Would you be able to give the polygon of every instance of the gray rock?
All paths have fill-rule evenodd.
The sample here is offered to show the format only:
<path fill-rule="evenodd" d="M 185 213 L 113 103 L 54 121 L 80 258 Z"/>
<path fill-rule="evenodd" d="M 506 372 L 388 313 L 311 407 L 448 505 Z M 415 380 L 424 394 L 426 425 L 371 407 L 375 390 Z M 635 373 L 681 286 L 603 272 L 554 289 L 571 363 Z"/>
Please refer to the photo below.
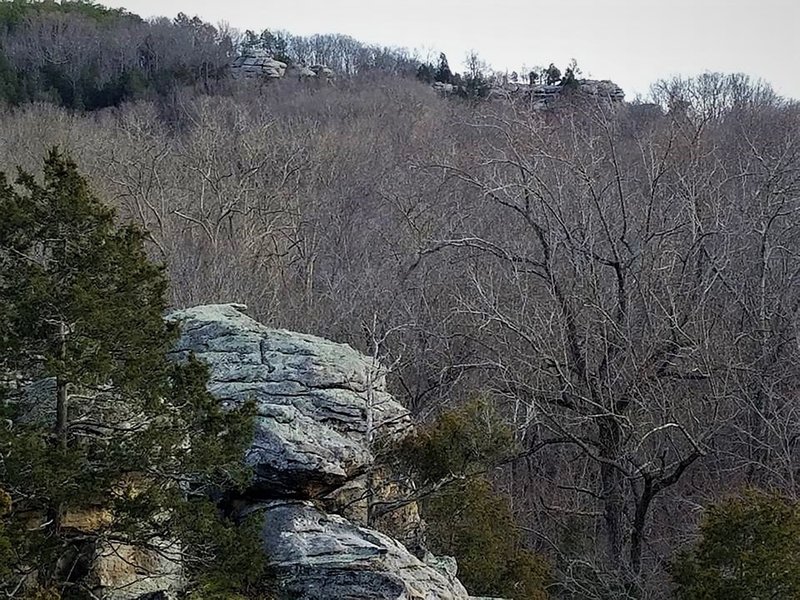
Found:
<path fill-rule="evenodd" d="M 261 77 L 269 79 L 279 79 L 284 77 L 287 67 L 286 63 L 276 60 L 264 52 L 256 50 L 250 50 L 248 54 L 237 57 L 232 64 L 232 72 L 235 77 L 244 78 L 250 78 Z"/>
<path fill-rule="evenodd" d="M 455 88 L 452 84 L 440 82 L 434 82 L 431 87 L 436 91 L 445 95 L 451 94 L 455 92 Z"/>
<path fill-rule="evenodd" d="M 560 85 L 528 84 L 515 82 L 495 84 L 490 91 L 489 97 L 498 100 L 506 100 L 521 97 L 527 99 L 534 109 L 545 109 L 558 99 L 568 88 Z M 569 91 L 575 91 L 580 96 L 597 101 L 605 101 L 613 104 L 623 102 L 625 97 L 624 91 L 616 84 L 607 80 L 601 80 L 579 79 L 575 89 Z"/>
<path fill-rule="evenodd" d="M 350 347 L 313 336 L 268 328 L 243 313 L 241 306 L 227 304 L 202 306 L 174 312 L 167 319 L 182 322 L 182 334 L 173 354 L 174 359 L 185 360 L 191 352 L 210 367 L 209 391 L 225 406 L 234 406 L 253 398 L 257 406 L 256 431 L 245 461 L 256 471 L 253 491 L 269 498 L 284 496 L 318 497 L 342 485 L 365 471 L 373 461 L 371 442 L 381 437 L 402 435 L 410 426 L 409 413 L 387 393 L 384 368 Z"/>
<path fill-rule="evenodd" d="M 457 576 L 458 566 L 456 561 L 453 557 L 445 556 L 438 557 L 427 551 L 423 560 L 425 564 L 437 570 L 449 580 L 451 581 L 455 580 Z"/>
<path fill-rule="evenodd" d="M 319 64 L 310 65 L 309 69 L 312 71 L 320 78 L 332 79 L 335 75 L 334 71 L 327 66 Z"/>
<path fill-rule="evenodd" d="M 303 65 L 296 65 L 291 67 L 289 71 L 291 75 L 301 79 L 312 79 L 317 77 L 317 73 L 308 67 Z"/>
<path fill-rule="evenodd" d="M 265 552 L 277 577 L 282 598 L 300 600 L 456 600 L 467 600 L 468 594 L 455 577 L 453 561 L 444 561 L 432 566 L 416 558 L 400 544 L 382 533 L 354 525 L 342 517 L 324 514 L 307 501 L 271 502 L 260 507 L 263 512 L 262 536 Z M 448 568 L 440 568 L 446 562 Z"/>

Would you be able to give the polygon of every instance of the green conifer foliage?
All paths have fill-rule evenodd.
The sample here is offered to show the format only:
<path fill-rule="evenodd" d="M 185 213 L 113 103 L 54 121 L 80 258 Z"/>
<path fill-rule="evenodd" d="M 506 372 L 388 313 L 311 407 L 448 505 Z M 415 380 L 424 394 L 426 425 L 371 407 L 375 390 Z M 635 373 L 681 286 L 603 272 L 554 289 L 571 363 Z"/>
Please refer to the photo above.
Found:
<path fill-rule="evenodd" d="M 471 594 L 497 596 L 522 600 L 543 600 L 547 598 L 546 586 L 551 576 L 546 559 L 524 546 L 510 507 L 509 499 L 493 490 L 489 482 L 484 477 L 475 477 L 465 482 L 445 488 L 441 494 L 434 495 L 422 503 L 422 514 L 428 524 L 427 532 L 431 549 L 436 554 L 456 556 L 458 562 L 460 579 Z"/>
<path fill-rule="evenodd" d="M 750 490 L 741 496 L 723 501 L 709 509 L 700 528 L 700 539 L 692 549 L 680 555 L 673 565 L 673 576 L 677 586 L 677 597 L 683 600 L 756 600 L 800 598 L 800 507 L 794 502 L 778 496 Z"/>
<path fill-rule="evenodd" d="M 427 539 L 430 549 L 437 554 L 455 556 L 459 565 L 459 578 L 471 594 L 505 597 L 522 600 L 542 600 L 548 597 L 546 587 L 550 576 L 548 563 L 543 557 L 525 547 L 507 498 L 494 491 L 485 474 L 487 470 L 513 453 L 515 446 L 512 432 L 488 401 L 477 398 L 459 409 L 445 412 L 434 422 L 403 441 L 399 453 L 422 491 L 429 489 L 434 493 L 425 494 L 420 504 L 421 512 L 427 524 Z"/>
<path fill-rule="evenodd" d="M 252 430 L 252 405 L 237 411 L 223 411 L 206 389 L 206 367 L 193 359 L 179 366 L 166 359 L 178 331 L 163 321 L 167 283 L 163 270 L 147 258 L 143 231 L 115 223 L 114 213 L 100 202 L 71 160 L 53 149 L 45 160 L 42 178 L 21 172 L 13 185 L 0 174 L 0 351 L 0 399 L 4 420 L 0 432 L 0 494 L 6 500 L 0 513 L 0 592 L 16 589 L 22 574 L 36 564 L 39 589 L 53 590 L 65 597 L 86 597 L 81 579 L 98 538 L 110 534 L 132 545 L 147 544 L 155 538 L 180 540 L 189 580 L 200 586 L 213 572 L 217 589 L 229 584 L 232 591 L 255 585 L 264 565 L 251 528 L 240 528 L 224 516 L 209 497 L 245 484 L 248 475 L 240 460 Z M 234 575 L 220 582 L 218 572 L 236 548 L 245 553 L 250 581 Z M 89 530 L 77 531 L 65 524 L 69 511 L 89 509 L 108 515 Z M 39 391 L 35 397 L 24 392 L 34 381 Z M 203 516 L 201 528 L 186 515 Z"/>
<path fill-rule="evenodd" d="M 446 56 L 444 53 L 440 53 L 438 65 L 434 74 L 434 80 L 443 83 L 452 83 L 453 74 L 451 70 Z"/>

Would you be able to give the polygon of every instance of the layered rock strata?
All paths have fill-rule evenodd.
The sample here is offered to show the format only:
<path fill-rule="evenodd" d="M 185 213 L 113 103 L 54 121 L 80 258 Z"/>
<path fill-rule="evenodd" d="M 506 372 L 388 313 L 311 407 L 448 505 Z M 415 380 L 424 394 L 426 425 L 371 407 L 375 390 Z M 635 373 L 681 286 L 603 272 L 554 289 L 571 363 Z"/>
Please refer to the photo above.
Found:
<path fill-rule="evenodd" d="M 239 304 L 199 306 L 171 313 L 169 319 L 180 323 L 182 334 L 172 356 L 176 360 L 185 360 L 191 354 L 209 366 L 208 390 L 225 406 L 234 407 L 250 399 L 256 402 L 257 414 L 253 441 L 245 457 L 255 476 L 245 496 L 243 514 L 258 513 L 262 523 L 262 541 L 282 598 L 302 600 L 467 600 L 467 593 L 456 577 L 455 561 L 418 556 L 393 537 L 368 526 L 369 498 L 399 496 L 404 492 L 402 484 L 380 485 L 381 473 L 375 466 L 374 448 L 378 442 L 400 438 L 412 428 L 409 413 L 387 393 L 385 371 L 379 363 L 347 346 L 313 336 L 266 327 L 248 316 Z M 405 541 L 412 544 L 419 536 L 420 520 L 414 503 L 404 506 L 394 519 L 381 521 Z"/>

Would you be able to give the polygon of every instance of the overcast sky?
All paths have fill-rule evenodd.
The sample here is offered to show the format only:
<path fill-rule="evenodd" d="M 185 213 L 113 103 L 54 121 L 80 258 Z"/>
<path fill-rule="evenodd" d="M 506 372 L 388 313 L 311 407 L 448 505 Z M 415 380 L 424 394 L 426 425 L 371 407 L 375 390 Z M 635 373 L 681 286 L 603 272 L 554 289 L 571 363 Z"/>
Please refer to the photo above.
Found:
<path fill-rule="evenodd" d="M 800 99 L 800 0 L 368 0 L 113 0 L 102 3 L 127 9 L 143 16 L 174 16 L 181 11 L 214 23 L 224 21 L 241 30 L 285 29 L 297 34 L 343 33 L 371 43 L 420 49 L 423 54 L 446 51 L 452 67 L 460 68 L 467 50 L 474 49 L 495 68 L 512 70 L 554 62 L 562 69 L 574 56 L 586 76 L 612 79 L 624 88 L 629 99 L 648 90 L 654 80 L 675 75 L 693 75 L 704 71 L 743 72 L 769 81 L 780 94 Z"/>

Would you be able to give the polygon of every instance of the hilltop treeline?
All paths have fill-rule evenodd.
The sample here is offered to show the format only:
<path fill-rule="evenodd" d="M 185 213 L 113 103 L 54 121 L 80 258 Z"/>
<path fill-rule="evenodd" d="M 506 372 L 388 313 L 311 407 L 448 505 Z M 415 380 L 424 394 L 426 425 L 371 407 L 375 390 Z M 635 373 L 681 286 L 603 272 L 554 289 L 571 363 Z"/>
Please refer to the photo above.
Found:
<path fill-rule="evenodd" d="M 651 104 L 597 104 L 567 99 L 553 111 L 537 112 L 515 103 L 450 103 L 423 84 L 390 78 L 322 87 L 293 84 L 236 90 L 222 97 L 180 93 L 167 120 L 156 104 L 144 102 L 86 115 L 39 103 L 3 113 L 0 164 L 33 167 L 45 149 L 56 143 L 70 151 L 103 197 L 111 199 L 123 217 L 147 229 L 152 254 L 168 266 L 176 306 L 230 300 L 247 303 L 255 317 L 273 325 L 319 334 L 377 354 L 391 367 L 394 393 L 425 420 L 478 394 L 492 402 L 511 427 L 520 452 L 490 477 L 508 496 L 527 545 L 551 558 L 557 583 L 549 592 L 563 598 L 662 598 L 669 595 L 671 562 L 695 532 L 703 507 L 746 486 L 770 489 L 796 498 L 798 357 L 800 166 L 800 108 L 741 76 L 708 75 L 695 80 L 661 83 Z"/>
<path fill-rule="evenodd" d="M 261 51 L 278 60 L 291 64 L 313 65 L 318 64 L 330 67 L 337 74 L 347 76 L 378 72 L 385 74 L 402 75 L 414 75 L 420 63 L 415 54 L 406 49 L 366 44 L 350 36 L 339 34 L 319 34 L 308 36 L 295 35 L 287 31 L 266 29 L 259 33 L 247 29 L 241 36 L 238 46 L 240 52 L 246 54 L 253 51 Z"/>
<path fill-rule="evenodd" d="M 147 21 L 125 11 L 110 9 L 87 1 L 5 0 L 0 3 L 0 100 L 16 106 L 31 101 L 48 101 L 68 108 L 92 110 L 134 100 L 168 96 L 181 87 L 192 87 L 204 93 L 225 93 L 232 60 L 237 53 L 262 48 L 275 56 L 300 64 L 326 64 L 338 73 L 350 75 L 372 71 L 414 73 L 418 63 L 407 51 L 366 45 L 344 35 L 294 36 L 284 32 L 240 33 L 224 26 L 215 26 L 181 13 L 173 19 L 161 18 Z"/>
<path fill-rule="evenodd" d="M 14 0 L 0 4 L 0 98 L 14 105 L 32 101 L 49 101 L 72 109 L 96 109 L 152 95 L 164 95 L 181 86 L 198 86 L 207 90 L 226 75 L 235 44 L 231 35 L 197 19 L 182 14 L 172 20 L 164 18 L 148 22 L 123 11 L 107 9 L 91 3 Z"/>

